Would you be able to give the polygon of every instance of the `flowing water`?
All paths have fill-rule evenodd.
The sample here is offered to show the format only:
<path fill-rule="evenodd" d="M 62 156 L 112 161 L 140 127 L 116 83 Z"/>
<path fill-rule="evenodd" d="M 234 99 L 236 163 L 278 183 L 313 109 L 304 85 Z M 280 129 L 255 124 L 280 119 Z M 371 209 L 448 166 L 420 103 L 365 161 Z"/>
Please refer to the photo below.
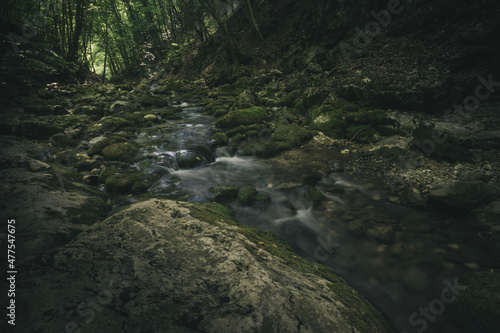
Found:
<path fill-rule="evenodd" d="M 201 202 L 214 200 L 208 188 L 215 185 L 245 186 L 254 185 L 258 191 L 271 196 L 271 202 L 244 206 L 235 201 L 231 206 L 239 222 L 265 230 L 271 230 L 284 239 L 299 253 L 312 261 L 327 265 L 379 308 L 397 328 L 399 332 L 427 332 L 454 333 L 481 332 L 448 301 L 454 296 L 446 287 L 445 281 L 454 286 L 456 277 L 474 269 L 486 268 L 477 245 L 468 241 L 473 230 L 461 221 L 416 211 L 393 203 L 385 194 L 364 181 L 354 179 L 342 173 L 327 174 L 316 186 L 327 198 L 315 207 L 306 197 L 302 171 L 285 168 L 276 163 L 252 157 L 233 156 L 227 147 L 213 151 L 210 147 L 210 137 L 215 132 L 214 125 L 215 118 L 201 114 L 200 108 L 184 103 L 178 103 L 180 120 L 169 121 L 169 126 L 147 128 L 140 133 L 137 140 L 150 159 L 134 166 L 146 172 L 162 173 L 161 179 L 149 189 L 152 195 Z"/>

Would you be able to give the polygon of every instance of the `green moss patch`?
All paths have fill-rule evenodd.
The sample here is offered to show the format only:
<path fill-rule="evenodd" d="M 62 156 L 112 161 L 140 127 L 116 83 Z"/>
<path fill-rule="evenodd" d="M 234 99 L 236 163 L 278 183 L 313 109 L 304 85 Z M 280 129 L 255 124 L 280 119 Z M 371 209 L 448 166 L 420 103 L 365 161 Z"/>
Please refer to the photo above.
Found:
<path fill-rule="evenodd" d="M 105 160 L 115 161 L 130 162 L 134 161 L 138 151 L 138 149 L 131 144 L 133 143 L 127 142 L 119 142 L 121 143 L 116 143 L 109 146 L 103 149 L 102 153 Z"/>
<path fill-rule="evenodd" d="M 89 156 L 97 155 L 101 155 L 104 148 L 105 148 L 111 145 L 122 142 L 129 142 L 126 138 L 118 136 L 114 136 L 112 137 L 106 138 L 94 144 L 87 152 Z"/>
<path fill-rule="evenodd" d="M 296 147 L 306 142 L 313 137 L 313 132 L 303 127 L 295 125 L 289 126 L 280 126 L 273 132 L 272 139 L 276 141 L 288 142 L 291 146 Z"/>
<path fill-rule="evenodd" d="M 268 195 L 259 193 L 254 186 L 245 186 L 240 192 L 238 196 L 238 199 L 240 203 L 244 205 L 248 205 L 259 202 L 265 203 L 271 201 L 271 199 Z"/>
<path fill-rule="evenodd" d="M 260 123 L 269 119 L 269 115 L 264 108 L 260 107 L 253 107 L 248 109 L 237 110 L 231 111 L 222 117 L 218 118 L 215 125 L 220 128 L 224 129 L 228 129 L 237 127 L 241 125 L 248 125 Z"/>
<path fill-rule="evenodd" d="M 120 130 L 134 130 L 135 128 L 134 124 L 130 121 L 119 117 L 109 117 L 104 120 L 101 124 L 100 131 L 104 132 L 106 131 L 110 131 L 112 132 Z"/>
<path fill-rule="evenodd" d="M 211 139 L 215 147 L 225 146 L 229 144 L 229 140 L 226 134 L 221 132 L 219 132 L 212 135 Z"/>
<path fill-rule="evenodd" d="M 397 133 L 397 122 L 387 117 L 386 113 L 382 110 L 373 110 L 340 100 L 331 104 L 325 105 L 312 109 L 306 114 L 312 129 L 321 131 L 330 137 L 341 138 L 363 142 L 374 142 L 382 135 L 389 135 Z"/>

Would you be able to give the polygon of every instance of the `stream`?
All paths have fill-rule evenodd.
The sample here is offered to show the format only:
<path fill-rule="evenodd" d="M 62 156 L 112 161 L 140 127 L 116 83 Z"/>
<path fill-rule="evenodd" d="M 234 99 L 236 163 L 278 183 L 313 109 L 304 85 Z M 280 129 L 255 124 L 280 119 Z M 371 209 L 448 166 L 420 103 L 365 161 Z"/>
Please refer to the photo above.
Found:
<path fill-rule="evenodd" d="M 170 121 L 168 127 L 151 127 L 142 129 L 136 139 L 148 159 L 132 165 L 142 171 L 160 173 L 162 178 L 149 189 L 149 194 L 153 196 L 199 202 L 214 201 L 209 189 L 213 185 L 247 186 L 254 185 L 258 191 L 271 196 L 271 202 L 244 206 L 235 201 L 231 205 L 237 220 L 249 226 L 272 231 L 285 240 L 300 254 L 312 261 L 327 265 L 381 310 L 399 332 L 425 332 L 455 333 L 480 332 L 449 301 L 453 295 L 446 285 L 454 285 L 457 277 L 472 270 L 487 268 L 477 244 L 471 243 L 469 235 L 474 231 L 459 219 L 454 220 L 431 213 L 414 210 L 392 202 L 384 192 L 365 180 L 353 178 L 342 172 L 334 172 L 323 177 L 315 187 L 327 197 L 321 204 L 313 205 L 306 197 L 302 171 L 286 169 L 275 162 L 252 157 L 238 157 L 226 147 L 211 150 L 210 137 L 216 131 L 214 127 L 215 118 L 201 113 L 201 108 L 185 102 L 174 105 L 182 111 L 177 113 L 181 119 Z"/>

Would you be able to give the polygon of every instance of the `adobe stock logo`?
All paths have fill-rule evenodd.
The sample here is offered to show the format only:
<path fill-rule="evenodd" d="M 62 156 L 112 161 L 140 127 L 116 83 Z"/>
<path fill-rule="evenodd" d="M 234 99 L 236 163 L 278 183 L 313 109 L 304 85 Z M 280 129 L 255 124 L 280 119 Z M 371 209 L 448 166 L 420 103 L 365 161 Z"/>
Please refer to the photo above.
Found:
<path fill-rule="evenodd" d="M 405 9 L 400 4 L 400 0 L 389 0 L 387 4 L 387 10 L 382 10 L 378 12 L 370 11 L 370 15 L 375 19 L 366 24 L 364 31 L 357 27 L 355 27 L 356 36 L 355 34 L 352 46 L 343 41 L 339 44 L 345 59 L 349 60 L 352 55 L 360 51 L 371 43 L 372 39 L 378 36 L 382 32 L 382 28 L 386 27 L 391 23 L 393 15 L 399 14 Z"/>
<path fill-rule="evenodd" d="M 445 310 L 446 304 L 450 304 L 456 300 L 456 298 L 468 287 L 463 285 L 458 284 L 458 279 L 456 276 L 451 283 L 450 280 L 444 280 L 445 287 L 441 291 L 440 297 L 433 300 L 429 303 L 427 307 L 420 307 L 418 311 L 413 313 L 409 316 L 409 324 L 414 327 L 418 327 L 417 332 L 420 333 L 424 332 L 428 327 L 428 322 L 434 322 L 440 314 L 441 315 Z M 409 333 L 407 332 L 400 332 L 403 333 Z"/>

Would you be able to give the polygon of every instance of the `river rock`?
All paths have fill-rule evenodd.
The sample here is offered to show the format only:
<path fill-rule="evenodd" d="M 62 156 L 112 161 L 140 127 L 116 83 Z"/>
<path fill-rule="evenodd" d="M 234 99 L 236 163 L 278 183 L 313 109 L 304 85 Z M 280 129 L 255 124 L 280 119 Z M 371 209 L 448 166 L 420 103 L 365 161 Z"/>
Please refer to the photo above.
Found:
<path fill-rule="evenodd" d="M 222 185 L 218 185 L 210 187 L 209 191 L 213 194 L 214 198 L 215 201 L 221 203 L 228 203 L 236 199 L 238 195 L 239 189 L 238 187 Z"/>
<path fill-rule="evenodd" d="M 456 181 L 458 182 L 452 182 L 440 184 L 435 186 L 430 190 L 428 200 L 429 205 L 438 208 L 458 213 L 468 212 L 483 203 L 487 202 L 491 197 L 486 184 L 480 181 L 468 182 Z"/>
<path fill-rule="evenodd" d="M 112 104 L 110 108 L 110 112 L 114 114 L 115 113 L 123 112 L 127 113 L 137 111 L 139 108 L 136 104 L 128 101 L 116 101 L 116 102 Z"/>
<path fill-rule="evenodd" d="M 475 224 L 478 228 L 486 246 L 498 257 L 500 257 L 500 201 L 495 201 L 480 209 L 476 210 L 471 213 L 470 217 Z"/>
<path fill-rule="evenodd" d="M 40 256 L 29 270 L 26 266 L 23 284 L 18 286 L 16 302 L 25 319 L 17 323 L 21 332 L 63 332 L 67 327 L 90 332 L 197 332 L 215 333 L 236 332 L 300 332 L 305 333 L 328 332 L 360 332 L 360 328 L 368 328 L 372 332 L 386 332 L 382 320 L 369 310 L 365 313 L 350 313 L 358 316 L 354 322 L 348 319 L 349 314 L 357 304 L 349 298 L 356 293 L 340 279 L 333 284 L 321 277 L 296 270 L 239 232 L 240 227 L 193 217 L 194 204 L 173 202 L 168 200 L 149 200 L 132 206 L 91 227 L 69 244 Z M 343 286 L 342 298 L 330 289 Z"/>
<path fill-rule="evenodd" d="M 253 91 L 246 89 L 238 96 L 238 100 L 240 103 L 257 104 L 258 104 L 258 97 Z"/>
<path fill-rule="evenodd" d="M 183 169 L 189 169 L 215 162 L 215 158 L 211 150 L 203 146 L 199 146 L 199 147 L 187 149 L 185 150 L 181 150 L 176 153 L 176 159 L 178 168 Z"/>

